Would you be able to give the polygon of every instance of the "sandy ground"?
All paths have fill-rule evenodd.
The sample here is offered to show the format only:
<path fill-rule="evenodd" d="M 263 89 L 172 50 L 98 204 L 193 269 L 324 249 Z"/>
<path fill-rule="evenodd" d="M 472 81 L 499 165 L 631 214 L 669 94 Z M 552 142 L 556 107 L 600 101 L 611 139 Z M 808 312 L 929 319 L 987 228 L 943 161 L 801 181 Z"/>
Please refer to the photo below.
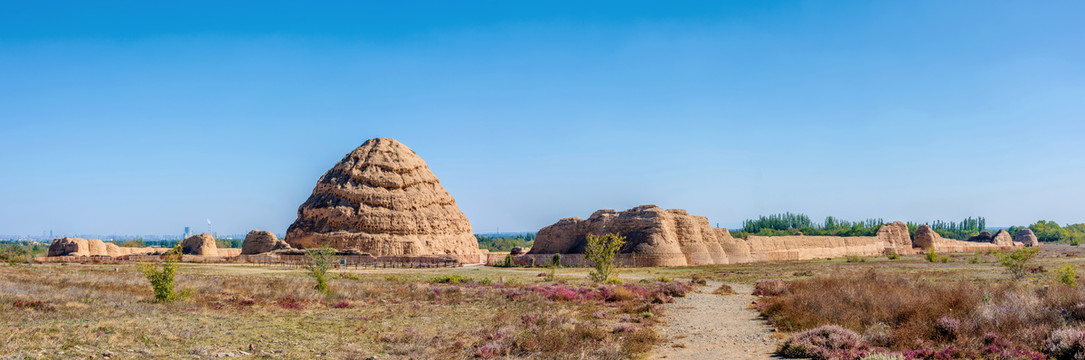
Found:
<path fill-rule="evenodd" d="M 730 284 L 738 294 L 732 295 L 718 295 L 710 293 L 723 283 L 710 281 L 707 286 L 702 286 L 683 298 L 676 298 L 674 303 L 668 305 L 668 311 L 666 317 L 667 324 L 662 330 L 664 336 L 668 339 L 651 354 L 650 359 L 773 359 L 778 340 L 772 337 L 773 329 L 749 305 L 753 302 L 752 285 Z"/>

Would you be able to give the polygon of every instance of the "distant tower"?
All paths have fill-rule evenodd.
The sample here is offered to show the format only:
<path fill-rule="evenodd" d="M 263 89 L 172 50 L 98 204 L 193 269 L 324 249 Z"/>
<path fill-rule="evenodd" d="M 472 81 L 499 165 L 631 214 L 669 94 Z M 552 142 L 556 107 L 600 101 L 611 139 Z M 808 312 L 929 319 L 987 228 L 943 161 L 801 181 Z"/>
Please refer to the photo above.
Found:
<path fill-rule="evenodd" d="M 210 219 L 208 217 L 207 222 L 207 233 L 209 234 L 213 234 L 212 227 L 212 223 Z"/>
<path fill-rule="evenodd" d="M 186 239 L 191 236 L 191 231 L 190 227 L 184 227 L 184 233 L 183 238 L 187 238 Z"/>

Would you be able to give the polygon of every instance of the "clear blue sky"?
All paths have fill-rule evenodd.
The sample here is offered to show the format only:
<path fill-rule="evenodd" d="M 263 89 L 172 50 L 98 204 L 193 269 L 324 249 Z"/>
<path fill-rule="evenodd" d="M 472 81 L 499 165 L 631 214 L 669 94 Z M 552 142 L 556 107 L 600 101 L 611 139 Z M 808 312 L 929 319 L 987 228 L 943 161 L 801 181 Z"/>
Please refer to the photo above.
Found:
<path fill-rule="evenodd" d="M 11 2 L 0 13 L 0 234 L 81 233 L 164 234 L 213 220 L 219 233 L 242 233 L 254 228 L 284 232 L 321 174 L 368 137 L 397 138 L 423 156 L 479 232 L 532 231 L 566 216 L 585 217 L 598 208 L 624 209 L 643 203 L 685 209 L 728 227 L 756 215 L 790 211 L 812 215 L 922 221 L 985 216 L 991 226 L 1026 224 L 1042 219 L 1085 223 L 1085 3 L 1078 1 L 929 1 L 567 2 L 398 2 L 394 5 L 263 2 Z"/>

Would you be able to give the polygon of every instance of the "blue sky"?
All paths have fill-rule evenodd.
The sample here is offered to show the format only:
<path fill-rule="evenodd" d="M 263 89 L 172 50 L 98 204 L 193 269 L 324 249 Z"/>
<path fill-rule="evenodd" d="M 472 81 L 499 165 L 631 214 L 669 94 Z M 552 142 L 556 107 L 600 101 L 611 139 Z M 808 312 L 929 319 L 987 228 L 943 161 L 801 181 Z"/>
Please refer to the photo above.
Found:
<path fill-rule="evenodd" d="M 416 150 L 429 164 L 479 232 L 536 230 L 565 216 L 585 217 L 598 208 L 622 209 L 649 203 L 688 210 L 727 227 L 757 215 L 788 211 L 845 218 L 926 221 L 984 215 L 992 226 L 1026 225 L 1039 219 L 1085 223 L 1085 52 L 1082 2 L 957 1 L 855 2 L 752 1 L 748 2 L 399 2 L 395 5 L 212 2 L 168 6 L 157 2 L 8 2 L 0 13 L 0 208 L 0 234 L 80 233 L 161 234 L 213 220 L 219 233 L 242 233 L 254 228 L 284 232 L 321 174 L 368 137 L 394 137 Z"/>

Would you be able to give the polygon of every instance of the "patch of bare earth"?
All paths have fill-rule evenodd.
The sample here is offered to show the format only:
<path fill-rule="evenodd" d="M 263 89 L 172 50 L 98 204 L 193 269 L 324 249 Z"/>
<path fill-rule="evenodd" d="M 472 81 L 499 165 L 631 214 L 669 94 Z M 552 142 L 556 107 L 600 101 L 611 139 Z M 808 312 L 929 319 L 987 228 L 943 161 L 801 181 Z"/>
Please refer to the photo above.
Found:
<path fill-rule="evenodd" d="M 661 328 L 662 334 L 667 340 L 656 348 L 651 357 L 655 359 L 771 359 L 776 348 L 778 339 L 773 337 L 773 329 L 750 305 L 754 300 L 751 285 L 739 284 L 730 284 L 737 294 L 731 295 L 720 295 L 711 293 L 723 283 L 710 281 L 707 286 L 701 286 L 683 298 L 676 298 L 674 303 L 667 305 L 666 325 Z"/>

